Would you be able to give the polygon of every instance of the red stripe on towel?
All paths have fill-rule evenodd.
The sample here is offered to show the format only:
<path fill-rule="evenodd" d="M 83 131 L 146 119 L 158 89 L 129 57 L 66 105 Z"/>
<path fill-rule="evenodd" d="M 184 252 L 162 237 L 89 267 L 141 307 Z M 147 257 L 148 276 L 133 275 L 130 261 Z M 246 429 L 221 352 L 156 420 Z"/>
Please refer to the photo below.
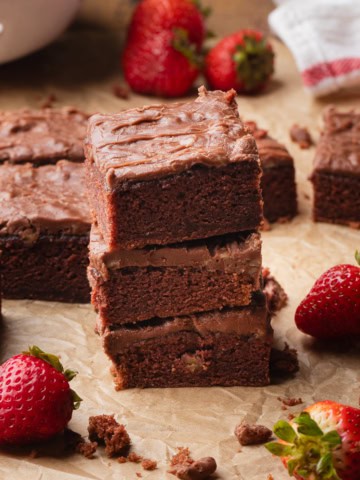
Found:
<path fill-rule="evenodd" d="M 330 62 L 326 62 L 314 65 L 314 66 L 307 69 L 302 72 L 302 76 L 304 84 L 309 87 L 313 86 L 317 84 L 323 80 L 327 78 L 335 77 L 350 73 L 356 70 L 360 70 L 360 58 L 345 58 Z"/>

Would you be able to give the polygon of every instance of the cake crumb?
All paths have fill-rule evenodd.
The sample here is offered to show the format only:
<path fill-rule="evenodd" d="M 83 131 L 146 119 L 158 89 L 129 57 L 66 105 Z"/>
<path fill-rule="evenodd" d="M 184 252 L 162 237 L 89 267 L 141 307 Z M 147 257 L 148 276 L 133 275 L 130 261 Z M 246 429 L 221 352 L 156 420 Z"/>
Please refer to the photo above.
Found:
<path fill-rule="evenodd" d="M 121 457 L 118 457 L 117 461 L 121 464 L 126 463 L 127 461 L 127 457 L 123 456 L 119 456 Z"/>
<path fill-rule="evenodd" d="M 264 280 L 263 292 L 267 298 L 267 302 L 269 311 L 273 314 L 279 311 L 286 306 L 288 301 L 288 297 L 286 293 L 282 287 L 279 283 L 271 274 L 268 268 L 264 267 L 262 270 L 263 282 Z"/>
<path fill-rule="evenodd" d="M 42 109 L 53 108 L 53 104 L 57 101 L 57 98 L 55 94 L 53 93 L 51 93 L 41 102 L 40 107 Z"/>
<path fill-rule="evenodd" d="M 272 348 L 271 352 L 270 363 L 270 370 L 272 376 L 293 376 L 299 369 L 299 363 L 296 349 L 290 348 L 286 342 L 283 350 Z"/>
<path fill-rule="evenodd" d="M 82 441 L 81 443 L 80 441 L 75 450 L 86 458 L 91 459 L 93 459 L 96 452 L 98 446 L 97 442 L 92 442 Z"/>
<path fill-rule="evenodd" d="M 152 471 L 156 469 L 157 467 L 157 461 L 150 459 L 146 459 L 146 458 L 142 460 L 141 465 L 144 470 L 148 471 Z"/>
<path fill-rule="evenodd" d="M 290 407 L 302 404 L 303 402 L 302 398 L 290 397 L 292 398 L 282 397 L 277 397 L 277 398 L 281 403 L 282 401 L 283 406 L 288 406 Z"/>
<path fill-rule="evenodd" d="M 290 421 L 294 419 L 295 417 L 296 416 L 292 413 L 290 413 L 287 415 L 287 419 Z"/>
<path fill-rule="evenodd" d="M 272 431 L 266 427 L 262 425 L 257 425 L 255 424 L 251 425 L 244 422 L 238 425 L 237 425 L 234 432 L 239 442 L 242 446 L 260 444 L 267 442 L 272 436 Z"/>
<path fill-rule="evenodd" d="M 130 462 L 135 463 L 140 463 L 142 460 L 144 458 L 138 455 L 134 452 L 132 452 L 127 456 L 127 460 Z"/>
<path fill-rule="evenodd" d="M 142 478 L 142 474 L 140 472 L 136 472 L 136 476 L 139 478 Z"/>
<path fill-rule="evenodd" d="M 129 448 L 131 443 L 130 438 L 125 428 L 125 426 L 120 424 L 115 420 L 114 415 L 100 415 L 96 416 L 89 417 L 89 424 L 88 428 L 89 436 L 89 440 L 105 444 L 105 452 L 109 458 L 110 457 L 120 455 Z"/>
<path fill-rule="evenodd" d="M 294 124 L 290 129 L 290 137 L 293 142 L 298 144 L 301 149 L 306 149 L 310 148 L 313 144 L 313 141 L 311 136 L 307 128 L 306 127 L 302 127 L 297 124 Z"/>
<path fill-rule="evenodd" d="M 208 478 L 216 471 L 217 465 L 215 459 L 212 457 L 205 457 L 198 460 L 194 461 L 190 455 L 190 450 L 186 447 L 179 447 L 177 454 L 173 456 L 170 462 L 171 467 L 167 472 L 175 476 L 176 476 L 181 480 L 204 480 Z"/>
<path fill-rule="evenodd" d="M 129 98 L 129 90 L 126 86 L 118 84 L 114 84 L 112 90 L 113 90 L 113 94 L 117 97 L 126 100 Z"/>
<path fill-rule="evenodd" d="M 273 478 L 272 474 L 268 474 L 267 480 L 274 480 L 274 476 Z"/>

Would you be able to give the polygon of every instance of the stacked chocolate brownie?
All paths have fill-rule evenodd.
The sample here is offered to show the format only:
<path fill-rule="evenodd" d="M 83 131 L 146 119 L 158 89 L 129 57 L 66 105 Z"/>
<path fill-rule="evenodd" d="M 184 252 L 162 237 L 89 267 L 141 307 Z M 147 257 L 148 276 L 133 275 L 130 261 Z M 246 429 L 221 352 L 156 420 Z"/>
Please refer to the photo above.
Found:
<path fill-rule="evenodd" d="M 73 108 L 67 107 L 62 109 L 24 110 L 0 113 L 0 273 L 2 277 L 2 293 L 5 298 L 19 299 L 24 298 L 73 302 L 89 302 L 90 294 L 86 275 L 90 226 L 89 211 L 84 185 L 84 171 L 82 163 L 84 159 L 83 142 L 85 135 L 88 116 Z"/>
<path fill-rule="evenodd" d="M 224 385 L 266 385 L 269 381 L 269 362 L 272 334 L 266 300 L 262 291 L 261 262 L 261 241 L 258 230 L 262 222 L 262 203 L 260 187 L 261 168 L 255 141 L 240 121 L 234 92 L 208 92 L 201 87 L 197 100 L 193 101 L 133 109 L 114 115 L 95 115 L 90 119 L 86 147 L 87 185 L 93 220 L 90 243 L 89 279 L 92 287 L 92 301 L 98 314 L 97 330 L 101 335 L 105 351 L 112 360 L 118 388 Z"/>

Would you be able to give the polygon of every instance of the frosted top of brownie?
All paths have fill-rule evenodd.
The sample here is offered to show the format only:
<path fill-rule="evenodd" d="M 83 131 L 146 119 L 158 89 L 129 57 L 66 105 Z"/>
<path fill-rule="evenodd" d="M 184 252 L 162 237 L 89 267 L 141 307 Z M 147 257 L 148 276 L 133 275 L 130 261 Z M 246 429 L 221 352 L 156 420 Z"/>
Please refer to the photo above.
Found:
<path fill-rule="evenodd" d="M 90 118 L 86 143 L 86 155 L 89 161 L 94 163 L 105 176 L 107 184 L 111 186 L 118 180 L 133 180 L 153 178 L 181 172 L 197 164 L 216 167 L 245 160 L 258 161 L 256 144 L 251 134 L 246 131 L 239 117 L 235 97 L 235 91 L 223 92 L 219 91 L 209 92 L 201 86 L 198 98 L 187 102 L 148 106 L 129 110 L 117 114 L 107 115 L 96 114 Z"/>
<path fill-rule="evenodd" d="M 71 107 L 65 107 L 61 109 L 53 109 L 31 110 L 27 109 L 12 111 L 0 112 L 0 162 L 7 161 L 14 163 L 20 163 L 31 162 L 37 165 L 50 163 L 54 163 L 60 159 L 66 159 L 74 161 L 84 161 L 83 143 L 86 133 L 88 115 Z"/>
<path fill-rule="evenodd" d="M 280 143 L 268 135 L 267 131 L 258 127 L 255 121 L 244 121 L 245 125 L 255 138 L 258 149 L 260 160 L 263 168 L 268 168 L 287 165 L 292 166 L 293 164 L 293 160 L 285 146 Z"/>
<path fill-rule="evenodd" d="M 15 235 L 21 237 L 27 243 L 35 242 L 40 234 L 87 234 L 90 229 L 90 215 L 84 185 L 84 165 L 62 160 L 55 165 L 47 165 L 34 168 L 31 164 L 13 165 L 6 163 L 0 167 L 0 236 Z"/>
<path fill-rule="evenodd" d="M 360 114 L 353 111 L 343 112 L 339 112 L 334 107 L 330 107 L 325 110 L 323 118 L 324 120 L 324 129 L 318 144 L 314 164 L 315 172 L 341 173 L 349 175 L 360 175 Z"/>
<path fill-rule="evenodd" d="M 92 226 L 90 238 L 90 255 L 91 265 L 97 269 L 106 279 L 107 271 L 129 267 L 202 267 L 210 271 L 222 271 L 230 273 L 247 273 L 259 280 L 261 271 L 261 239 L 258 233 L 250 233 L 245 232 L 211 239 L 201 240 L 159 247 L 153 246 L 141 249 L 125 250 L 116 248 L 109 251 L 97 228 Z"/>

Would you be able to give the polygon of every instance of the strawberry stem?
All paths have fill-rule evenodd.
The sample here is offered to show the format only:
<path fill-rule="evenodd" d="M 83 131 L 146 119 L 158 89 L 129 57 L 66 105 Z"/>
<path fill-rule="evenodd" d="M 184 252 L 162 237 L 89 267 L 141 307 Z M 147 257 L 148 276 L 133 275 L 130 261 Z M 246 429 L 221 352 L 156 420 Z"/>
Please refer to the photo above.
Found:
<path fill-rule="evenodd" d="M 22 352 L 24 355 L 28 355 L 33 356 L 42 360 L 51 365 L 54 369 L 63 374 L 67 381 L 69 382 L 76 376 L 78 372 L 68 369 L 64 370 L 64 368 L 58 356 L 51 354 L 45 352 L 36 346 L 29 346 L 29 350 Z M 71 389 L 72 398 L 73 402 L 73 406 L 74 410 L 78 409 L 82 400 L 76 392 Z"/>
<path fill-rule="evenodd" d="M 186 58 L 188 59 L 191 64 L 197 67 L 201 66 L 203 61 L 198 52 L 195 44 L 190 42 L 189 37 L 188 31 L 183 28 L 173 28 L 173 35 L 174 33 L 172 44 L 173 48 L 180 53 Z"/>
<path fill-rule="evenodd" d="M 276 456 L 282 457 L 285 461 L 290 476 L 299 476 L 305 479 L 322 480 L 340 480 L 334 465 L 333 460 L 332 452 L 341 445 L 342 439 L 336 430 L 324 433 L 307 412 L 303 412 L 292 421 L 298 426 L 294 428 L 288 422 L 281 420 L 274 425 L 274 432 L 280 440 L 280 442 L 272 442 L 265 444 L 265 448 Z"/>
<path fill-rule="evenodd" d="M 360 252 L 357 250 L 356 249 L 355 255 L 355 259 L 357 262 L 360 267 Z"/>
<path fill-rule="evenodd" d="M 255 91 L 262 86 L 267 79 L 271 76 L 274 70 L 273 64 L 274 60 L 274 54 L 268 46 L 265 37 L 259 40 L 245 34 L 243 43 L 237 45 L 236 50 L 233 56 L 233 60 L 235 64 L 239 79 L 243 82 L 246 91 L 250 92 Z"/>

